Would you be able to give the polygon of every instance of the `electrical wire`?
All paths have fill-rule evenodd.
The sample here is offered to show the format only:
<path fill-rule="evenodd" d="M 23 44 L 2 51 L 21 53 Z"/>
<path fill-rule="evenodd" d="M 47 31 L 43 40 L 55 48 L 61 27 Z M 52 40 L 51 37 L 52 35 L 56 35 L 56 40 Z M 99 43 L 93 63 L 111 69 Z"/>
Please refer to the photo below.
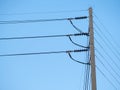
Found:
<path fill-rule="evenodd" d="M 97 70 L 101 73 L 110 84 L 117 90 L 117 88 L 113 83 L 113 82 L 109 80 L 109 78 L 101 71 L 103 70 L 99 70 L 101 69 L 96 66 Z"/>
<path fill-rule="evenodd" d="M 116 80 L 117 83 L 120 85 L 120 82 L 117 80 L 117 78 L 109 71 L 109 73 L 112 75 L 112 77 Z M 95 39 L 97 43 L 100 45 L 101 48 L 103 49 L 104 51 L 108 55 L 108 57 L 110 57 L 109 54 L 104 49 L 101 45 L 100 43 L 98 43 L 98 41 Z M 117 74 L 117 76 L 119 76 L 119 74 L 111 67 L 111 65 L 108 63 L 112 69 Z M 112 60 L 115 65 L 118 65 L 114 62 L 114 60 Z M 107 60 L 105 60 L 106 62 Z M 95 24 L 95 23 L 94 23 Z M 102 33 L 103 34 L 103 33 Z M 102 38 L 102 37 L 101 37 Z M 105 42 L 106 43 L 106 42 Z M 111 49 L 110 49 L 111 50 Z M 102 54 L 101 54 L 102 55 Z M 103 57 L 103 56 L 102 56 Z M 118 67 L 119 68 L 119 67 Z"/>
<path fill-rule="evenodd" d="M 91 88 L 89 87 L 90 81 L 90 66 L 85 66 L 86 68 L 86 75 L 85 80 L 86 78 L 85 83 L 85 90 L 89 90 Z M 90 58 L 91 60 L 90 55 L 90 49 L 88 48 L 89 49 L 87 53 L 86 51 L 86 61 L 90 63 Z M 87 39 L 87 46 L 90 46 L 90 42 L 88 36 Z"/>
<path fill-rule="evenodd" d="M 83 48 L 90 48 L 76 43 L 75 43 L 70 36 L 68 36 L 70 41 L 75 45 Z"/>
<path fill-rule="evenodd" d="M 102 45 L 95 39 L 96 43 L 101 47 L 102 50 L 103 48 L 104 53 L 108 56 L 115 66 L 120 70 L 120 68 L 111 56 L 107 53 Z M 109 49 L 111 50 L 110 47 Z"/>
<path fill-rule="evenodd" d="M 84 83 L 84 90 L 88 90 L 89 88 L 89 80 L 90 70 L 90 66 L 88 64 L 86 67 L 85 65 L 85 70 Z"/>
<path fill-rule="evenodd" d="M 4 21 L 0 21 L 0 24 L 13 24 L 26 23 L 34 23 L 41 22 L 45 22 L 58 21 L 69 20 L 73 20 L 86 19 L 88 17 L 86 16 L 82 16 L 80 17 L 68 18 L 54 19 L 43 19 L 29 20 L 16 20 Z"/>
<path fill-rule="evenodd" d="M 106 66 L 102 61 L 103 60 L 100 60 L 96 55 L 96 57 L 98 60 L 103 66 L 110 74 L 117 82 L 118 83 L 120 84 L 118 80 L 112 73 L 111 71 L 110 73 L 110 69 L 109 71 Z"/>
<path fill-rule="evenodd" d="M 82 33 L 82 30 L 81 30 L 73 24 L 72 20 L 69 20 L 71 25 L 76 29 L 74 30 L 76 30 L 81 33 Z"/>
<path fill-rule="evenodd" d="M 72 34 L 60 35 L 55 35 L 43 36 L 35 36 L 23 37 L 10 37 L 4 38 L 0 38 L 0 40 L 9 40 L 22 39 L 29 39 L 42 38 L 46 38 L 59 37 L 64 37 L 68 36 L 66 37 L 71 36 L 77 36 L 84 35 L 88 36 L 88 33 L 75 33 L 77 34 Z"/>
<path fill-rule="evenodd" d="M 116 47 L 114 47 L 114 46 L 111 42 L 102 31 L 95 22 L 94 23 L 97 28 L 102 34 L 105 37 L 106 41 L 103 39 L 104 43 L 107 44 L 108 47 L 109 47 L 109 48 L 112 51 L 113 54 L 119 61 L 120 62 L 120 58 L 118 54 L 120 54 L 120 52 L 118 51 L 118 49 L 116 49 Z M 110 43 L 108 44 L 106 42 Z M 103 38 L 102 36 L 101 38 Z M 100 34 L 99 35 L 100 36 Z M 109 44 L 111 44 L 109 45 Z M 112 46 L 110 47 L 110 46 Z M 116 50 L 114 51 L 114 50 Z M 113 49 L 114 48 L 114 49 Z"/>
<path fill-rule="evenodd" d="M 36 52 L 32 53 L 34 52 L 30 53 L 25 53 L 11 54 L 1 54 L 0 57 L 7 57 L 10 56 L 8 57 L 13 56 L 23 56 L 30 55 L 34 55 L 47 54 L 54 54 L 63 53 L 67 53 L 80 52 L 84 52 L 88 50 L 86 49 L 83 49 L 79 50 L 73 50 L 61 51 L 57 51 L 43 52 Z"/>
<path fill-rule="evenodd" d="M 104 54 L 102 54 L 96 49 L 95 49 L 102 58 L 105 59 L 105 60 L 107 63 L 109 65 L 116 75 L 118 75 L 119 79 L 120 77 L 120 76 L 116 71 L 116 69 L 115 71 L 113 67 L 112 69 L 112 67 L 107 60 L 103 55 Z M 105 54 L 109 56 L 107 57 L 111 58 L 108 60 L 111 60 L 115 66 L 117 65 L 114 61 L 110 56 L 111 55 L 107 54 L 107 53 L 104 49 Z M 118 69 L 119 71 L 119 68 Z"/>
<path fill-rule="evenodd" d="M 86 86 L 85 90 L 89 90 L 90 88 L 89 89 L 90 77 L 90 66 L 86 66 Z M 87 58 L 89 63 L 90 63 L 89 54 L 89 50 L 88 53 Z"/>
<path fill-rule="evenodd" d="M 74 61 L 78 63 L 89 65 L 91 64 L 89 63 L 87 63 L 76 60 L 73 58 L 70 52 L 68 52 L 69 57 Z"/>
<path fill-rule="evenodd" d="M 115 69 L 114 71 L 114 69 L 107 60 L 98 50 L 97 51 L 99 54 L 106 62 L 114 73 L 120 78 L 120 76 L 116 71 Z M 116 81 L 120 84 L 120 83 L 114 75 L 110 72 L 109 72 Z"/>
<path fill-rule="evenodd" d="M 46 11 L 42 12 L 30 12 L 18 13 L 4 13 L 0 14 L 1 15 L 22 15 L 35 14 L 50 14 L 63 13 L 72 13 L 76 12 L 89 11 L 87 10 L 62 10 L 58 11 L 48 11 L 44 12 Z"/>
<path fill-rule="evenodd" d="M 90 88 L 89 89 L 89 85 L 90 81 L 89 83 L 90 79 L 90 76 L 89 78 L 90 72 L 90 65 L 85 65 L 84 78 L 83 90 L 89 90 Z M 89 49 L 89 43 L 90 45 L 89 41 L 89 37 L 87 37 L 87 41 L 88 51 L 86 53 L 86 62 L 89 62 L 90 64 L 90 60 Z"/>
<path fill-rule="evenodd" d="M 87 90 L 91 90 L 91 80 L 90 76 L 91 72 L 90 70 L 90 66 L 89 65 L 87 72 L 88 72 L 87 75 Z"/>
<path fill-rule="evenodd" d="M 115 45 L 117 45 L 119 47 L 120 47 L 119 44 L 117 44 L 116 40 L 114 39 L 112 35 L 109 31 L 101 21 L 95 13 L 93 13 L 93 14 L 97 20 L 102 26 L 107 33 L 108 33 Z"/>
<path fill-rule="evenodd" d="M 89 88 L 89 84 L 90 72 L 90 66 L 86 66 L 87 70 L 85 71 L 87 72 L 86 77 L 86 90 L 90 89 Z"/>

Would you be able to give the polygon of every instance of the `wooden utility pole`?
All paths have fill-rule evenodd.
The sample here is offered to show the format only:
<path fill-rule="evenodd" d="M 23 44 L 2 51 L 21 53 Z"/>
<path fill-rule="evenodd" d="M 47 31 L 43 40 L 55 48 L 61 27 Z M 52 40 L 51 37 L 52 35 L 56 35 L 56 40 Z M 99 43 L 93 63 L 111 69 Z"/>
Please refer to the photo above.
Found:
<path fill-rule="evenodd" d="M 96 74 L 95 61 L 95 57 L 94 44 L 94 37 L 93 24 L 93 19 L 92 12 L 92 8 L 89 8 L 89 27 L 90 41 L 90 57 L 91 71 L 91 84 L 92 82 L 91 86 L 91 90 L 97 90 L 96 83 Z"/>

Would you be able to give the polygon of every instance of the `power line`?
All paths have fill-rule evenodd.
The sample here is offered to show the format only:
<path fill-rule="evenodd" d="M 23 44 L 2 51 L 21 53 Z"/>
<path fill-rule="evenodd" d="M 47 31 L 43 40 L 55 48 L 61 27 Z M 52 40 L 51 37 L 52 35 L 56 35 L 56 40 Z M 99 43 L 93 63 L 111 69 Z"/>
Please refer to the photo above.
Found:
<path fill-rule="evenodd" d="M 108 70 L 104 63 L 96 56 L 96 57 L 98 60 L 104 67 L 110 74 L 118 83 L 119 84 L 120 84 L 118 80 L 112 73 L 112 72 L 109 71 L 111 70 Z"/>
<path fill-rule="evenodd" d="M 98 22 L 102 25 L 105 30 L 109 35 L 114 43 L 116 43 L 116 45 L 118 45 L 120 47 L 115 40 L 112 35 L 109 31 L 101 21 L 95 13 L 93 13 Z"/>
<path fill-rule="evenodd" d="M 107 63 L 111 68 L 118 77 L 120 78 L 120 76 L 116 71 L 115 69 L 114 71 L 114 69 L 110 64 L 107 59 L 102 55 L 104 54 L 101 54 L 96 48 L 96 50 L 100 56 L 104 59 L 105 59 L 105 60 Z M 119 71 L 119 67 L 118 66 L 110 56 L 104 49 L 105 54 L 110 58 L 109 61 L 110 59 L 113 63 L 118 69 Z M 102 47 L 102 49 L 103 49 L 103 48 Z"/>
<path fill-rule="evenodd" d="M 108 60 L 103 57 L 105 56 L 102 56 L 102 54 L 101 53 L 97 51 L 99 53 L 100 57 L 101 55 L 104 60 L 105 60 L 114 73 L 120 78 L 120 75 L 115 71 L 117 70 L 113 70 L 115 69 L 110 65 L 110 63 L 106 61 Z M 114 75 L 109 71 L 108 71 L 112 76 L 118 83 L 120 86 L 120 83 Z"/>
<path fill-rule="evenodd" d="M 78 63 L 89 65 L 91 64 L 88 62 L 87 63 L 79 61 L 73 58 L 71 54 L 70 53 L 69 51 L 68 53 L 69 57 L 74 61 Z"/>
<path fill-rule="evenodd" d="M 115 65 L 119 70 L 120 68 L 117 64 L 118 63 L 114 62 L 113 58 L 104 50 L 104 52 L 110 59 Z M 108 47 L 110 51 L 111 50 L 113 54 L 114 56 L 115 54 L 111 48 L 109 47 L 109 43 L 108 45 L 104 39 L 101 40 L 106 44 L 107 44 L 107 49 Z M 104 48 L 95 38 L 96 43 L 102 48 L 100 49 L 104 49 Z M 102 37 L 98 32 L 98 34 L 102 39 Z M 97 31 L 96 30 L 96 32 L 97 32 Z M 118 58 L 117 57 L 117 59 L 118 59 Z"/>
<path fill-rule="evenodd" d="M 89 46 L 86 46 L 88 47 L 78 44 L 72 40 L 72 39 L 69 35 L 69 39 L 74 45 L 84 48 L 89 48 Z"/>
<path fill-rule="evenodd" d="M 39 12 L 29 12 L 17 13 L 4 13 L 0 14 L 1 15 L 22 15 L 35 14 L 51 14 L 64 13 L 71 13 L 78 12 L 89 11 L 87 10 L 61 10 L 57 11 L 48 11 L 44 12 L 46 11 L 41 12 L 37 11 Z"/>
<path fill-rule="evenodd" d="M 95 22 L 94 23 L 98 30 L 103 34 L 104 37 L 105 37 L 106 41 L 103 39 L 104 43 L 107 44 L 107 45 L 115 56 L 120 61 L 120 58 L 118 54 L 120 54 L 119 51 L 116 49 L 116 47 L 114 47 L 114 46 L 111 42 L 102 31 Z M 109 43 L 109 44 L 106 43 L 106 41 Z M 112 47 L 109 46 L 109 44 L 110 44 Z M 101 38 L 103 38 L 102 36 Z M 100 36 L 100 34 L 99 35 Z M 115 48 L 113 49 L 113 48 Z M 115 51 L 114 51 L 115 50 Z"/>
<path fill-rule="evenodd" d="M 90 90 L 90 66 L 91 65 L 86 65 L 85 68 L 84 75 L 84 79 L 83 90 Z M 86 62 L 88 62 L 90 64 L 90 53 L 88 49 L 88 51 L 86 53 Z M 90 43 L 89 44 L 89 39 L 88 38 L 90 37 L 87 37 L 87 44 L 89 50 L 89 45 Z"/>
<path fill-rule="evenodd" d="M 101 69 L 96 66 L 97 70 L 101 73 L 110 84 L 117 90 L 116 86 L 112 83 L 109 79 L 102 71 L 103 70 L 99 70 Z"/>
<path fill-rule="evenodd" d="M 90 90 L 90 66 L 85 66 L 85 79 L 84 86 L 84 90 Z M 90 51 L 89 51 L 87 52 L 86 53 L 86 61 L 90 63 Z M 89 44 L 89 40 L 87 36 L 87 46 L 89 46 L 90 42 Z M 88 48 L 89 50 L 89 47 Z"/>
<path fill-rule="evenodd" d="M 72 20 L 69 20 L 71 25 L 76 29 L 74 30 L 76 30 L 81 33 L 83 31 L 81 30 L 73 24 Z"/>
<path fill-rule="evenodd" d="M 89 83 L 90 79 L 89 81 L 90 75 L 90 66 L 88 65 L 86 66 L 85 67 L 85 71 L 84 84 L 84 90 L 88 90 L 89 88 Z"/>
<path fill-rule="evenodd" d="M 35 36 L 21 37 L 10 37 L 0 38 L 0 40 L 14 40 L 17 39 L 15 40 L 20 39 L 29 39 L 42 38 L 46 38 L 59 37 L 63 37 L 74 36 L 78 36 L 83 35 L 88 36 L 88 33 L 78 33 L 74 34 L 70 34 L 60 35 L 55 35 L 41 36 Z"/>
<path fill-rule="evenodd" d="M 4 57 L 13 56 L 23 56 L 30 55 L 34 55 L 47 54 L 56 54 L 63 53 L 67 53 L 80 52 L 84 52 L 89 50 L 87 49 L 83 49 L 79 50 L 73 50 L 61 51 L 57 51 L 43 52 L 36 52 L 32 53 L 34 52 L 30 53 L 24 53 L 10 54 L 1 54 L 0 57 Z"/>
<path fill-rule="evenodd" d="M 114 62 L 113 58 L 105 51 L 103 46 L 95 39 L 96 43 L 101 47 L 102 50 L 103 48 L 104 53 L 108 56 L 113 63 L 118 69 L 119 71 L 120 69 L 120 67 L 116 64 L 118 63 Z M 97 48 L 96 51 L 98 51 Z M 102 53 L 101 55 L 103 56 Z M 100 52 L 99 51 L 99 53 L 100 53 Z M 107 61 L 107 60 L 106 59 L 106 61 Z M 120 76 L 119 75 L 119 77 L 120 77 Z"/>
<path fill-rule="evenodd" d="M 45 22 L 58 21 L 69 20 L 73 20 L 86 19 L 88 17 L 86 16 L 82 16 L 80 17 L 68 18 L 54 19 L 43 19 L 29 20 L 16 20 L 4 21 L 0 21 L 0 24 L 13 24 L 26 23 L 34 23 L 41 22 Z"/>

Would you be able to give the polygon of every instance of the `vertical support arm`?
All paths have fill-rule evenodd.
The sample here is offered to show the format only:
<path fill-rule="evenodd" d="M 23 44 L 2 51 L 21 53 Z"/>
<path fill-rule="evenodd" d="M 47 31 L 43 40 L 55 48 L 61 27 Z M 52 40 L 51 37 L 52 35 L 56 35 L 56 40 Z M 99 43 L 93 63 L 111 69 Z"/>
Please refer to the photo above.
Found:
<path fill-rule="evenodd" d="M 94 44 L 94 37 L 93 24 L 93 19 L 92 12 L 92 8 L 89 8 L 89 27 L 90 41 L 90 57 L 91 71 L 91 84 L 92 82 L 91 86 L 91 90 L 97 90 L 96 83 L 96 74 L 95 61 L 95 57 Z"/>

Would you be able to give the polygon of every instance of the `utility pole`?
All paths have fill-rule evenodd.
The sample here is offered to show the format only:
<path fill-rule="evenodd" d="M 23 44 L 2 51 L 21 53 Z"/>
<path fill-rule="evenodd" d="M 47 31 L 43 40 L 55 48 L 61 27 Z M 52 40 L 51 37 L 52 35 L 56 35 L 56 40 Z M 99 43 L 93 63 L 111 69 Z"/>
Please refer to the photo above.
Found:
<path fill-rule="evenodd" d="M 95 61 L 95 57 L 94 44 L 94 36 L 93 25 L 93 21 L 92 8 L 89 8 L 89 27 L 90 41 L 90 57 L 91 71 L 91 81 L 92 85 L 91 86 L 91 90 L 97 90 L 96 83 L 96 74 Z"/>

